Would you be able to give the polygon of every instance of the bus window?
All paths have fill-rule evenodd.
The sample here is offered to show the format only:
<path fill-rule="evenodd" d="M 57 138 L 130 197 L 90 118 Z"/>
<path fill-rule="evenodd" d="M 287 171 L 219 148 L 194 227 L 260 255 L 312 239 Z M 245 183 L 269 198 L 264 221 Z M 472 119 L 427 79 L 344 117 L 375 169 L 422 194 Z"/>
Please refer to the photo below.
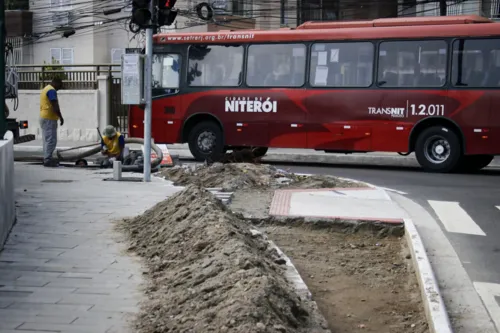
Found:
<path fill-rule="evenodd" d="M 445 84 L 446 76 L 447 45 L 445 41 L 402 41 L 400 42 L 384 42 L 380 43 L 378 73 L 378 85 L 382 87 L 441 87 Z"/>
<path fill-rule="evenodd" d="M 368 42 L 356 42 L 354 43 L 328 43 L 314 44 L 311 53 L 310 84 L 315 87 L 319 86 L 332 87 L 368 87 L 372 84 L 372 80 L 374 53 L 374 47 L 372 43 Z"/>
<path fill-rule="evenodd" d="M 178 54 L 154 54 L 153 57 L 153 96 L 175 93 L 178 91 L 180 82 L 180 58 Z"/>
<path fill-rule="evenodd" d="M 471 39 L 465 40 L 454 40 L 453 47 L 452 72 L 452 85 L 457 86 L 483 88 L 500 86 L 500 39 L 479 39 L 475 40 Z"/>
<path fill-rule="evenodd" d="M 201 45 L 194 45 L 189 48 L 188 81 L 189 86 L 228 86 L 235 87 L 240 85 L 241 81 L 243 65 L 243 58 L 244 50 L 243 46 L 225 46 L 215 45 L 211 46 Z"/>
<path fill-rule="evenodd" d="M 304 85 L 305 79 L 306 47 L 304 44 L 266 44 L 258 45 L 254 44 L 249 46 L 248 53 L 248 62 L 246 83 L 252 87 L 300 87 Z"/>

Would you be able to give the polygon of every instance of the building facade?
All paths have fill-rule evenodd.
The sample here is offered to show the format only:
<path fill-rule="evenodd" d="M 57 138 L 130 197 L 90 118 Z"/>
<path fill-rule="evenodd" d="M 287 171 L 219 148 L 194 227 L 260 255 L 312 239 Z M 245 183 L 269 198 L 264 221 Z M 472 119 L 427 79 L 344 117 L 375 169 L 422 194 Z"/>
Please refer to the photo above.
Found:
<path fill-rule="evenodd" d="M 131 0 L 90 1 L 86 0 L 6 0 L 8 10 L 6 14 L 8 40 L 14 48 L 14 59 L 17 64 L 29 64 L 60 63 L 69 67 L 73 64 L 95 64 L 120 63 L 121 56 L 127 48 L 141 48 L 144 44 L 144 34 L 134 34 L 129 31 L 127 20 L 121 19 L 131 15 Z M 439 15 L 439 1 L 424 2 L 416 0 L 381 0 L 377 1 L 341 0 L 211 0 L 214 11 L 214 22 L 207 23 L 197 18 L 194 8 L 200 1 L 196 0 L 177 1 L 176 7 L 184 12 L 178 16 L 174 26 L 161 28 L 162 32 L 176 31 L 195 32 L 206 32 L 222 30 L 251 29 L 276 29 L 282 27 L 294 27 L 307 21 L 357 20 L 404 16 L 430 16 Z M 466 15 L 475 14 L 500 20 L 500 0 L 457 1 L 447 1 L 447 15 Z M 110 15 L 104 15 L 105 10 L 121 8 L 121 12 Z M 67 38 L 62 35 L 71 28 L 76 32 Z"/>

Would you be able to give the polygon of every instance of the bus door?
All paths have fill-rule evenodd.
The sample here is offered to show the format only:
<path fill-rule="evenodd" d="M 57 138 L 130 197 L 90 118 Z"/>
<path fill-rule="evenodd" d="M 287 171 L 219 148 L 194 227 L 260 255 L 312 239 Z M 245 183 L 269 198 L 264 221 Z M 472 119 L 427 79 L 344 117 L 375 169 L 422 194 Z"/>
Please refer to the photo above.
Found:
<path fill-rule="evenodd" d="M 166 53 L 162 54 L 154 54 L 153 59 L 153 87 L 152 92 L 153 96 L 152 109 L 152 136 L 157 143 L 171 143 L 178 142 L 179 138 L 177 136 L 181 129 L 182 125 L 182 111 L 181 98 L 179 94 L 181 59 L 179 54 Z"/>

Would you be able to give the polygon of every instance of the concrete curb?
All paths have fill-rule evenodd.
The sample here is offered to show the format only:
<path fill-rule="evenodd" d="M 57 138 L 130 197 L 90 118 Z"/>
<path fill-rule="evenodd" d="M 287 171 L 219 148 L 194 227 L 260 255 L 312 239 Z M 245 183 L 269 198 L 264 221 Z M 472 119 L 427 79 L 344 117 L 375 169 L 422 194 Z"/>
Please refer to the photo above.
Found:
<path fill-rule="evenodd" d="M 426 317 L 430 327 L 430 331 L 434 333 L 453 333 L 453 331 L 444 302 L 439 289 L 437 281 L 420 236 L 412 220 L 410 219 L 404 219 L 405 237 L 411 252 L 412 260 L 414 265 L 422 295 Z"/>
<path fill-rule="evenodd" d="M 323 314 L 321 313 L 317 304 L 312 298 L 312 294 L 305 283 L 300 274 L 290 259 L 272 240 L 268 239 L 267 235 L 256 229 L 250 229 L 252 235 L 259 235 L 263 237 L 265 241 L 267 241 L 271 248 L 275 249 L 281 258 L 285 259 L 286 270 L 285 277 L 288 281 L 292 283 L 295 289 L 299 296 L 304 298 L 308 300 L 312 306 L 317 316 L 320 316 L 323 321 L 326 322 Z M 326 331 L 331 332 L 330 329 Z"/>

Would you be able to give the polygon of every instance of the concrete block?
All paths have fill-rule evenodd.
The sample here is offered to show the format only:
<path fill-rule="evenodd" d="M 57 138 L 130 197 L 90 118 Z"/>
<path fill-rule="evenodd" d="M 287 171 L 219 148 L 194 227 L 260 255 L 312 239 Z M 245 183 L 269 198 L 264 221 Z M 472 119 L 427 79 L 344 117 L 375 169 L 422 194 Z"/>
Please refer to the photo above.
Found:
<path fill-rule="evenodd" d="M 122 165 L 120 161 L 114 161 L 113 164 L 113 178 L 115 181 L 119 181 L 122 180 L 122 170 L 121 165 Z"/>
<path fill-rule="evenodd" d="M 15 211 L 14 179 L 14 160 L 13 135 L 10 131 L 6 133 L 5 138 L 0 138 L 0 251 L 1 251 L 9 233 L 11 230 L 16 218 Z"/>

